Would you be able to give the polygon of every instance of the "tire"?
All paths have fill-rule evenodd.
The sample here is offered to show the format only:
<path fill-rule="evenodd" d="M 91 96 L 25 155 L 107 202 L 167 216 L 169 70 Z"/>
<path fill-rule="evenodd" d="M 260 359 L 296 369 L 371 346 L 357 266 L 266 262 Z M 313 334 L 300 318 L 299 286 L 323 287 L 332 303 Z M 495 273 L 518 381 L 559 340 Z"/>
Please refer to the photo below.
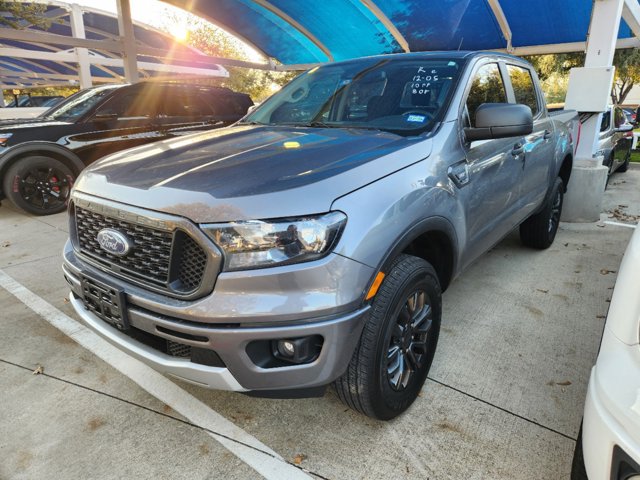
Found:
<path fill-rule="evenodd" d="M 544 203 L 542 210 L 526 219 L 520 226 L 520 237 L 523 244 L 530 247 L 540 249 L 545 249 L 551 246 L 555 238 L 558 228 L 562 211 L 564 191 L 564 185 L 562 180 L 559 176 L 555 181 Z"/>
<path fill-rule="evenodd" d="M 572 461 L 572 467 L 570 479 L 573 480 L 588 480 L 586 469 L 584 461 L 584 457 L 582 445 L 582 424 L 581 424 L 574 451 L 574 455 Z"/>
<path fill-rule="evenodd" d="M 9 167 L 4 176 L 3 189 L 5 196 L 17 207 L 30 214 L 37 215 L 46 215 L 58 213 L 65 210 L 75 175 L 70 168 L 57 159 L 41 156 L 29 156 L 17 160 Z"/>
<path fill-rule="evenodd" d="M 627 171 L 629 166 L 631 153 L 629 151 L 624 162 L 618 167 L 617 171 L 623 173 Z"/>
<path fill-rule="evenodd" d="M 346 372 L 334 383 L 339 398 L 349 407 L 370 417 L 382 420 L 389 420 L 399 415 L 409 408 L 418 395 L 427 377 L 435 352 L 439 334 L 441 315 L 441 288 L 435 271 L 431 265 L 422 259 L 407 255 L 401 255 L 393 263 L 374 300 L 358 344 Z"/>

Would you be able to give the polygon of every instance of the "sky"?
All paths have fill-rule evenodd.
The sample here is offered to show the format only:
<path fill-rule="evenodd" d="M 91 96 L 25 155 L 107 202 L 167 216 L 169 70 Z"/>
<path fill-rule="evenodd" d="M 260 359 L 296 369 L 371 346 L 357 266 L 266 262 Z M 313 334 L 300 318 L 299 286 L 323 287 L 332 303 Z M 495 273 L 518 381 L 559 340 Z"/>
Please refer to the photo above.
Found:
<path fill-rule="evenodd" d="M 158 28 L 166 27 L 171 31 L 178 40 L 182 40 L 185 33 L 186 20 L 190 14 L 178 8 L 156 0 L 130 0 L 132 19 L 136 21 Z M 116 13 L 117 11 L 116 0 L 75 0 L 73 3 L 105 11 Z M 251 61 L 262 62 L 265 60 L 260 54 L 240 40 L 237 40 L 238 44 L 243 48 Z M 178 24 L 171 24 L 170 18 L 178 18 Z"/>

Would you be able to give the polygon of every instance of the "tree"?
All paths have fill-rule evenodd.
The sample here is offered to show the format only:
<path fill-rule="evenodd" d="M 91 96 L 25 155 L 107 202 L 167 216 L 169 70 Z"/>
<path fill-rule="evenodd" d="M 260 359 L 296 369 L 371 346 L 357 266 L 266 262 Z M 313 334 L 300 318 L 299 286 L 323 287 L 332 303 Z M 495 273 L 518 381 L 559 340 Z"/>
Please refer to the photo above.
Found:
<path fill-rule="evenodd" d="M 634 85 L 640 83 L 640 49 L 636 48 L 632 49 L 621 49 L 616 51 L 614 58 L 614 64 L 616 67 L 616 77 L 611 94 L 612 102 L 617 105 L 623 104 L 627 96 L 630 92 Z"/>
<path fill-rule="evenodd" d="M 216 79 L 216 83 L 236 91 L 248 93 L 255 102 L 261 102 L 276 90 L 296 76 L 298 72 L 275 72 L 229 66 L 225 67 L 229 72 L 229 78 Z M 236 38 L 207 22 L 192 17 L 186 20 L 189 33 L 186 43 L 208 55 L 218 57 L 241 60 L 250 60 L 249 56 Z M 169 18 L 169 22 L 182 21 L 174 16 Z M 166 25 L 164 30 L 171 31 L 170 25 Z"/>
<path fill-rule="evenodd" d="M 563 54 L 530 56 L 526 57 L 534 66 L 542 82 L 546 95 L 551 98 L 550 89 L 554 92 L 555 101 L 561 101 L 557 98 L 566 96 L 566 89 L 568 73 L 571 68 L 583 66 L 585 59 L 585 52 L 576 52 Z M 615 52 L 613 64 L 616 68 L 616 74 L 611 93 L 612 104 L 623 104 L 633 86 L 640 83 L 640 48 L 633 49 L 619 49 Z M 564 85 L 564 92 L 557 88 Z"/>
<path fill-rule="evenodd" d="M 51 20 L 44 15 L 47 8 L 47 4 L 31 3 L 24 3 L 4 0 L 0 0 L 0 11 L 11 14 L 7 16 L 0 16 L 0 25 L 5 25 L 11 28 L 18 29 L 23 29 L 33 25 L 40 27 L 47 30 L 51 24 Z"/>

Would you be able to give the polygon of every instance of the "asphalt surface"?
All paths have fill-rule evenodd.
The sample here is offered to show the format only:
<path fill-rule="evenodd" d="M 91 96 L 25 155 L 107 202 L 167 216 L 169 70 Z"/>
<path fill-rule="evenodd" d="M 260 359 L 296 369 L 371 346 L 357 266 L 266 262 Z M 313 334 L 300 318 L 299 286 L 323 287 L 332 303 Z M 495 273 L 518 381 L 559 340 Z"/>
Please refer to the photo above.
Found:
<path fill-rule="evenodd" d="M 418 400 L 408 412 L 392 422 L 375 422 L 344 407 L 331 389 L 323 398 L 296 400 L 267 400 L 175 383 L 138 368 L 135 362 L 115 356 L 77 324 L 60 267 L 60 253 L 68 231 L 65 215 L 31 217 L 14 210 L 4 201 L 0 211 L 0 479 L 150 478 L 231 479 L 280 478 L 367 479 L 392 478 L 421 479 L 568 479 L 590 368 L 594 363 L 620 259 L 640 214 L 640 165 L 633 165 L 627 173 L 613 175 L 606 192 L 601 222 L 586 224 L 561 224 L 554 246 L 543 252 L 522 247 L 515 231 L 463 273 L 445 293 L 441 337 L 431 373 Z M 68 326 L 66 334 L 51 324 L 58 322 Z"/>

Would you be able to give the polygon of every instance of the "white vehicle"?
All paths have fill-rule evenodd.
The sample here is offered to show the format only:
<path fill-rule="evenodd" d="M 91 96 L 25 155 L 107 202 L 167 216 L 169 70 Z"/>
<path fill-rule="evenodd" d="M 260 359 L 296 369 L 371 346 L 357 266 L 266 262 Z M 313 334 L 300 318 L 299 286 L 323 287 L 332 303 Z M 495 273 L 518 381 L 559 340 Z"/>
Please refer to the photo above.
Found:
<path fill-rule="evenodd" d="M 589 480 L 640 480 L 640 296 L 637 291 L 640 284 L 640 228 L 637 228 L 625 252 L 612 298 L 598 357 L 591 374 L 585 406 L 582 430 L 582 445 L 586 474 Z M 574 479 L 578 476 L 575 471 L 582 466 L 578 454 L 574 460 Z"/>

